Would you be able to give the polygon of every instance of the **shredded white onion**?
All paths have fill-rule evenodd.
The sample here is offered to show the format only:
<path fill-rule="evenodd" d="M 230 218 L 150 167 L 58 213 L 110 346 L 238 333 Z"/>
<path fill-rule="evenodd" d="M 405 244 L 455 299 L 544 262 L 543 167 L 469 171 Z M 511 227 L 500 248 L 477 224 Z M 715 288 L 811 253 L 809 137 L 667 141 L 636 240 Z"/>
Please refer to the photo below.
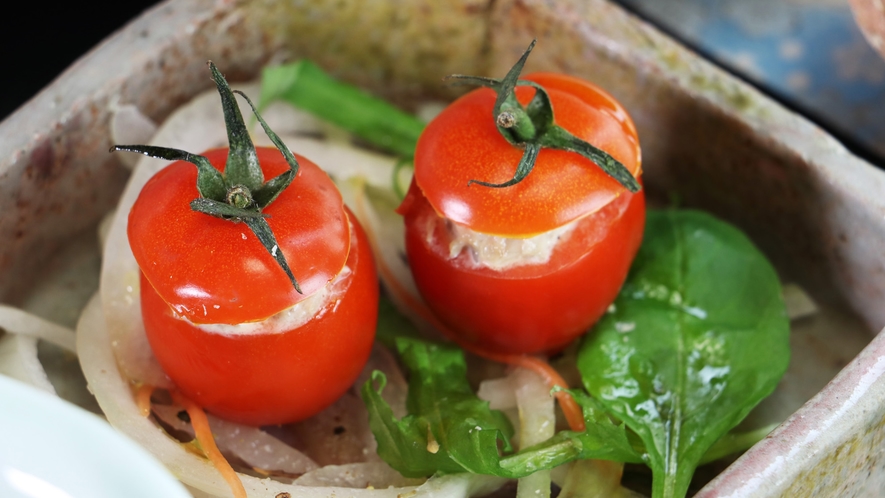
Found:
<path fill-rule="evenodd" d="M 0 333 L 0 373 L 22 381 L 53 394 L 57 394 L 37 356 L 37 340 L 41 339 L 56 345 L 73 354 L 76 350 L 74 331 L 17 308 L 0 304 L 0 328 L 5 334 Z"/>
<path fill-rule="evenodd" d="M 13 334 L 0 335 L 0 374 L 11 377 L 56 395 L 56 390 L 50 382 L 44 369 L 37 356 L 37 339 L 23 335 Z"/>
<path fill-rule="evenodd" d="M 533 372 L 522 368 L 516 368 L 508 376 L 514 390 L 517 406 L 519 410 L 519 448 L 523 449 L 545 441 L 554 435 L 555 429 L 555 423 L 554 400 L 549 388 L 540 376 Z M 550 470 L 540 470 L 528 476 L 518 479 L 517 498 L 542 498 L 549 497 L 551 486 L 551 479 Z"/>
<path fill-rule="evenodd" d="M 76 352 L 75 336 L 73 330 L 56 324 L 20 309 L 6 305 L 0 304 L 0 328 L 8 333 L 26 336 L 47 341 L 73 353 Z"/>
<path fill-rule="evenodd" d="M 426 480 L 422 479 L 406 478 L 382 461 L 325 466 L 309 472 L 295 480 L 295 484 L 305 486 L 330 486 L 350 488 L 371 488 L 379 489 L 393 487 L 419 486 Z"/>
<path fill-rule="evenodd" d="M 562 486 L 559 498 L 640 498 L 644 496 L 621 485 L 622 463 L 599 460 L 578 460 L 568 465 L 568 473 Z"/>
<path fill-rule="evenodd" d="M 510 377 L 500 378 L 483 380 L 480 384 L 478 390 L 477 395 L 481 400 L 489 401 L 491 409 L 504 410 L 517 407 L 516 395 Z"/>
<path fill-rule="evenodd" d="M 425 483 L 416 489 L 416 493 L 403 495 L 397 498 L 460 498 L 474 496 L 483 496 L 497 490 L 506 483 L 505 479 L 497 477 L 466 473 L 460 473 L 431 478 Z"/>
<path fill-rule="evenodd" d="M 258 428 L 230 422 L 207 413 L 208 422 L 219 448 L 224 448 L 225 453 L 235 457 L 254 469 L 280 474 L 301 475 L 320 468 L 313 460 L 299 451 Z M 154 414 L 170 427 L 194 437 L 194 431 L 192 425 L 177 416 L 185 409 L 176 405 L 163 405 L 153 404 L 152 409 Z"/>
<path fill-rule="evenodd" d="M 379 278 L 387 289 L 399 289 L 414 301 L 421 302 L 421 298 L 406 259 L 404 235 L 405 231 L 403 218 L 394 211 L 400 203 L 389 189 L 383 191 L 375 188 L 359 177 L 337 182 L 339 189 L 360 222 L 372 239 L 374 256 L 379 267 L 385 267 L 388 271 L 379 271 Z M 398 292 L 390 292 L 389 297 L 399 311 L 417 325 L 427 338 L 434 340 L 443 340 L 438 330 L 430 324 L 412 307 L 403 301 L 403 296 Z"/>

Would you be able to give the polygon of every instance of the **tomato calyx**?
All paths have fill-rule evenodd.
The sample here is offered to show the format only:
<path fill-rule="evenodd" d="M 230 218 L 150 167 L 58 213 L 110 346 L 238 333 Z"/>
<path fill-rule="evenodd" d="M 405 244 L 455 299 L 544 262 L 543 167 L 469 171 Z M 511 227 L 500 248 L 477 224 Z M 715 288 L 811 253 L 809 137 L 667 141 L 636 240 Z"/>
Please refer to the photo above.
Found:
<path fill-rule="evenodd" d="M 144 145 L 114 145 L 110 152 L 119 151 L 137 152 L 151 157 L 174 161 L 180 160 L 194 164 L 198 171 L 196 185 L 200 196 L 189 203 L 192 210 L 236 223 L 242 222 L 246 224 L 285 273 L 299 295 L 303 293 L 286 260 L 266 219 L 269 215 L 262 213 L 291 183 L 298 173 L 299 165 L 296 158 L 260 115 L 252 101 L 242 92 L 232 90 L 226 80 L 214 64 L 210 60 L 208 64 L 221 99 L 229 145 L 228 154 L 223 173 L 215 168 L 206 157 L 177 149 Z M 256 151 L 236 102 L 235 93 L 243 97 L 249 105 L 267 135 L 288 163 L 289 170 L 265 182 L 264 175 L 258 160 Z"/>
<path fill-rule="evenodd" d="M 548 94 L 544 87 L 535 82 L 518 79 L 523 67 L 536 42 L 534 39 L 521 57 L 503 79 L 498 79 L 465 75 L 450 75 L 446 79 L 454 79 L 467 84 L 472 84 L 490 88 L 496 92 L 497 96 L 493 109 L 493 115 L 498 131 L 513 146 L 522 148 L 524 152 L 513 176 L 510 180 L 500 183 L 496 183 L 474 179 L 468 180 L 468 185 L 477 184 L 492 188 L 505 188 L 521 182 L 534 168 L 539 152 L 543 147 L 576 153 L 592 161 L 610 176 L 631 192 L 638 192 L 641 188 L 640 184 L 625 166 L 608 153 L 577 137 L 555 123 L 553 107 Z M 514 91 L 517 86 L 529 86 L 537 90 L 527 106 L 523 106 L 517 99 Z"/>

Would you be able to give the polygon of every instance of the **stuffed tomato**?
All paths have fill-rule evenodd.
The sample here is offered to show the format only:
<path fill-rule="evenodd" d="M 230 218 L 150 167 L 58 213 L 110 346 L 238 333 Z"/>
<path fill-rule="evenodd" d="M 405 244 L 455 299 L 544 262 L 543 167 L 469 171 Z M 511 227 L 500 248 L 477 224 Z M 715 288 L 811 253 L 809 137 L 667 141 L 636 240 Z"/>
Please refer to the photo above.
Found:
<path fill-rule="evenodd" d="M 563 348 L 600 318 L 618 293 L 641 241 L 645 214 L 644 196 L 639 187 L 641 157 L 635 127 L 623 107 L 612 97 L 591 83 L 561 74 L 533 74 L 517 83 L 514 75 L 509 90 L 494 80 L 482 80 L 488 87 L 469 92 L 446 108 L 425 130 L 417 145 L 413 183 L 399 211 L 405 218 L 407 255 L 416 284 L 426 303 L 462 345 L 472 350 L 502 353 L 549 353 Z M 508 111 L 506 97 L 498 96 L 507 91 L 513 92 Z M 613 174 L 612 163 L 620 162 L 620 169 Z M 520 122 L 527 122 L 529 130 L 519 130 Z"/>
<path fill-rule="evenodd" d="M 254 148 L 233 101 L 233 94 L 213 66 L 225 111 L 231 147 L 211 150 L 199 156 L 176 150 L 145 146 L 117 146 L 118 150 L 129 150 L 176 160 L 148 181 L 130 211 L 128 229 L 130 246 L 141 271 L 141 304 L 146 335 L 157 360 L 179 391 L 204 408 L 228 420 L 259 426 L 304 420 L 334 402 L 357 378 L 371 351 L 377 318 L 378 286 L 371 251 L 365 235 L 328 175 L 304 157 L 296 157 L 283 148 Z"/>

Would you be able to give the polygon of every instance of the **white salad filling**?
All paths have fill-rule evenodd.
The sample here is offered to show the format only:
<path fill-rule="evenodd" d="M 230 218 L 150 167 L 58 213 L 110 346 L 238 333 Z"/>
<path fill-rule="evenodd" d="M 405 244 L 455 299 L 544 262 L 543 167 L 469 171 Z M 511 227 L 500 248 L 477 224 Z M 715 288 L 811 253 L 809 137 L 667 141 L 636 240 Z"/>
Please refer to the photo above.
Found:
<path fill-rule="evenodd" d="M 296 304 L 275 314 L 265 320 L 235 324 L 199 324 L 191 322 L 186 316 L 174 313 L 175 318 L 186 321 L 204 332 L 229 336 L 243 336 L 282 333 L 299 328 L 313 319 L 320 318 L 328 312 L 335 311 L 350 283 L 353 272 L 350 267 L 344 266 L 339 274 L 322 288 Z M 355 240 L 350 247 L 354 248 Z M 350 231 L 353 235 L 353 226 Z"/>
<path fill-rule="evenodd" d="M 449 244 L 449 257 L 453 259 L 459 256 L 462 251 L 467 251 L 472 261 L 478 266 L 500 271 L 522 265 L 539 264 L 547 263 L 560 240 L 566 239 L 574 230 L 579 220 L 577 220 L 543 233 L 528 237 L 509 237 L 492 235 L 474 231 L 449 220 L 439 219 L 444 223 L 451 237 Z M 432 230 L 427 236 L 432 236 Z"/>
<path fill-rule="evenodd" d="M 630 196 L 618 196 L 600 209 L 551 230 L 527 237 L 493 235 L 475 231 L 439 216 L 428 216 L 423 224 L 424 231 L 423 235 L 429 247 L 446 246 L 447 252 L 444 256 L 453 260 L 463 253 L 468 254 L 468 260 L 474 267 L 502 271 L 521 266 L 547 264 L 559 244 L 573 237 L 581 237 L 580 243 L 585 247 L 592 247 L 605 238 L 611 225 L 623 216 L 630 204 Z M 441 244 L 435 240 L 439 233 L 445 233 L 447 237 Z"/>

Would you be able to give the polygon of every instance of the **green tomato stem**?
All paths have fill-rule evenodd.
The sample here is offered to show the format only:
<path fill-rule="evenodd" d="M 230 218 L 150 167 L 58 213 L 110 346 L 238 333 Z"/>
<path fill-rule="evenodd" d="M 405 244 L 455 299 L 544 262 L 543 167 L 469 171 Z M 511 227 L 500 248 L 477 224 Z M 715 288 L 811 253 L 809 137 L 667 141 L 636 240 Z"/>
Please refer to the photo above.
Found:
<path fill-rule="evenodd" d="M 538 153 L 542 147 L 567 151 L 576 153 L 592 161 L 606 173 L 631 192 L 637 192 L 642 188 L 638 182 L 623 164 L 604 151 L 577 137 L 555 124 L 553 107 L 546 90 L 538 83 L 518 79 L 523 67 L 536 42 L 534 39 L 521 57 L 501 80 L 463 75 L 453 75 L 449 77 L 463 84 L 473 84 L 493 89 L 497 94 L 492 116 L 500 133 L 511 145 L 524 148 L 525 152 L 512 178 L 506 182 L 496 183 L 470 178 L 468 185 L 476 184 L 493 188 L 505 188 L 521 182 L 534 168 Z M 537 91 L 529 103 L 525 108 L 516 98 L 515 90 L 516 86 L 531 86 Z"/>
<path fill-rule="evenodd" d="M 226 80 L 214 64 L 209 60 L 208 65 L 220 96 L 229 143 L 228 155 L 223 174 L 210 164 L 206 157 L 175 149 L 143 145 L 118 145 L 111 148 L 111 152 L 118 151 L 136 152 L 152 157 L 169 160 L 183 160 L 193 164 L 198 168 L 197 189 L 200 197 L 191 201 L 190 207 L 194 211 L 224 219 L 235 223 L 244 222 L 252 231 L 264 247 L 272 256 L 298 293 L 303 293 L 288 264 L 264 215 L 261 210 L 270 204 L 294 180 L 299 167 L 296 158 L 269 127 L 246 96 L 240 92 L 233 92 Z M 239 110 L 234 93 L 238 93 L 246 99 L 267 134 L 290 166 L 288 171 L 266 182 L 258 160 L 257 153 Z"/>

